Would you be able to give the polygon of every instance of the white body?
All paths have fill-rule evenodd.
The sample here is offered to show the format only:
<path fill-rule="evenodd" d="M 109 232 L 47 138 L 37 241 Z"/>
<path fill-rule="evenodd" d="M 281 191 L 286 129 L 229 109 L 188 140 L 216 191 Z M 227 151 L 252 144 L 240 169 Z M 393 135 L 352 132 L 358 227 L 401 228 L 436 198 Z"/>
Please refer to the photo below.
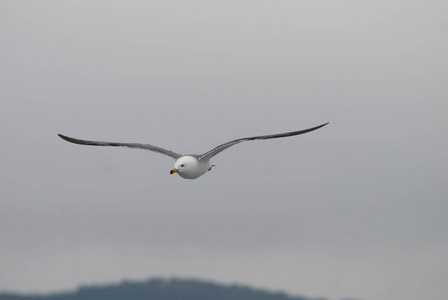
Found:
<path fill-rule="evenodd" d="M 212 166 L 210 160 L 199 160 L 195 157 L 186 155 L 188 156 L 183 156 L 179 158 L 176 162 L 174 166 L 177 171 L 178 175 L 186 179 L 195 179 L 201 176 L 207 172 Z"/>

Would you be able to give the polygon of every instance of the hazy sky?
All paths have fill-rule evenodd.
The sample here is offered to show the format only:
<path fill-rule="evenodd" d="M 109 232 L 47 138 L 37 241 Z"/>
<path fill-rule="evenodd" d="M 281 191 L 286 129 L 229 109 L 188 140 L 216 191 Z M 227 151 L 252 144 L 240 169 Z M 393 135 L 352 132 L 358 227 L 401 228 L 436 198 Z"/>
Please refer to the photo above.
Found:
<path fill-rule="evenodd" d="M 1 51 L 0 70 L 0 291 L 53 291 L 74 288 L 80 284 L 166 276 L 193 277 L 286 291 L 292 294 L 333 298 L 354 297 L 366 300 L 443 300 L 448 298 L 448 1 L 231 1 L 5 1 L 0 2 Z M 167 157 L 146 151 L 72 145 L 56 137 L 58 133 L 85 139 L 149 143 L 183 153 L 201 153 L 234 138 L 309 128 L 329 121 L 330 125 L 306 135 L 277 140 L 248 142 L 232 147 L 215 157 L 213 171 L 194 181 L 168 175 L 174 161 Z"/>

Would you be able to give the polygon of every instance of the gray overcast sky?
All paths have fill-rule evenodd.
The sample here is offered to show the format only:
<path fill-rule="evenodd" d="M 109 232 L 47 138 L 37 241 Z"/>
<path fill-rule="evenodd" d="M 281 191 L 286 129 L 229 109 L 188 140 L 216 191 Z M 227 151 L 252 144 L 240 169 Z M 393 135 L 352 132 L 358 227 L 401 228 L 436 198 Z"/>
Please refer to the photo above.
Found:
<path fill-rule="evenodd" d="M 1 42 L 0 175 L 0 290 L 25 291 L 56 291 L 83 284 L 163 276 L 197 277 L 229 283 L 234 282 L 299 294 L 332 298 L 355 297 L 366 300 L 443 300 L 448 298 L 448 137 L 448 1 L 434 1 L 48 1 L 5 1 L 0 2 Z M 58 139 L 57 133 L 88 139 L 150 143 L 182 153 L 202 153 L 223 142 L 240 137 L 303 129 L 330 121 L 330 125 L 306 135 L 284 139 L 243 143 L 215 156 L 216 169 L 193 182 L 168 174 L 174 162 L 162 155 L 137 150 L 77 146 Z"/>

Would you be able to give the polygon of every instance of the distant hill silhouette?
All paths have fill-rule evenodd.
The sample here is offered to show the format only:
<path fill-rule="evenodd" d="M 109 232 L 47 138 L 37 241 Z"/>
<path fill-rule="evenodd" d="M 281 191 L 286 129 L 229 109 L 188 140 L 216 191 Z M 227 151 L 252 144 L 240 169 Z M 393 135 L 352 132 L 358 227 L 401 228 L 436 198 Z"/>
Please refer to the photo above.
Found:
<path fill-rule="evenodd" d="M 247 287 L 238 285 L 223 285 L 214 283 L 195 280 L 165 279 L 152 279 L 147 281 L 125 281 L 119 284 L 83 286 L 72 292 L 47 294 L 45 295 L 24 295 L 12 293 L 0 293 L 0 300 L 311 300 L 311 298 L 297 296 L 293 297 L 283 293 L 276 293 Z"/>

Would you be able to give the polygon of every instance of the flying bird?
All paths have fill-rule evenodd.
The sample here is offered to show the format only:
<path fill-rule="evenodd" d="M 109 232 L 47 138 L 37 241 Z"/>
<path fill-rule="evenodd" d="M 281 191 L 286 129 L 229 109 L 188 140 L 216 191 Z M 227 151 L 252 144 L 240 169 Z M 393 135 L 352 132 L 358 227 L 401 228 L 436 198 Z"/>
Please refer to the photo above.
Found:
<path fill-rule="evenodd" d="M 288 137 L 302 134 L 316 130 L 328 124 L 328 121 L 327 123 L 311 128 L 302 130 L 276 134 L 257 136 L 235 139 L 220 145 L 203 154 L 197 155 L 192 154 L 188 155 L 182 155 L 172 151 L 159 147 L 147 144 L 131 143 L 104 142 L 100 141 L 91 141 L 78 139 L 58 134 L 59 137 L 69 142 L 82 145 L 101 146 L 110 146 L 134 148 L 147 150 L 160 153 L 168 156 L 176 160 L 173 168 L 170 172 L 170 174 L 176 173 L 183 178 L 188 179 L 196 179 L 211 170 L 214 165 L 211 162 L 211 158 L 226 149 L 232 146 L 242 142 L 256 140 L 262 140 Z"/>

